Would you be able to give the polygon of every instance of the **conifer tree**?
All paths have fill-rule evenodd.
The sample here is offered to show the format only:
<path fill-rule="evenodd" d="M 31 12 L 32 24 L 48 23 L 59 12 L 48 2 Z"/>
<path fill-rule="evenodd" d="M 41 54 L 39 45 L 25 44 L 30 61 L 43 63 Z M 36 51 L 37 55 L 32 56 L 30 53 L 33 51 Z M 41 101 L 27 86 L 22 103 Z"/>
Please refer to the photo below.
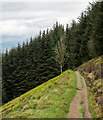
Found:
<path fill-rule="evenodd" d="M 86 29 L 88 22 L 88 17 L 84 11 L 84 13 L 82 12 L 80 17 L 79 20 L 79 26 L 78 24 L 79 30 L 78 35 L 79 39 L 80 49 L 80 54 L 79 52 L 81 59 L 81 61 L 82 63 L 86 61 L 90 58 L 89 56 L 88 43 L 87 45 L 88 41 L 88 36 L 86 32 L 87 32 Z"/>
<path fill-rule="evenodd" d="M 97 2 L 92 4 L 91 5 L 91 6 L 87 8 L 87 11 L 84 11 L 79 18 L 79 20 L 77 24 L 73 19 L 71 26 L 67 25 L 66 30 L 65 30 L 63 25 L 56 23 L 53 28 L 53 29 L 41 32 L 38 36 L 34 38 L 30 37 L 30 42 L 24 42 L 21 46 L 18 42 L 18 46 L 9 50 L 10 51 L 6 50 L 6 51 L 2 56 L 2 73 L 3 97 L 3 103 L 5 103 L 33 88 L 50 79 L 56 76 L 61 72 L 69 68 L 73 69 L 91 58 L 93 58 L 103 54 L 103 33 L 102 26 L 103 22 L 102 18 L 103 14 L 103 2 Z M 57 57 L 57 61 L 56 63 L 56 59 Z"/>
<path fill-rule="evenodd" d="M 103 29 L 102 24 L 103 26 L 103 19 L 102 21 L 103 17 L 103 0 L 102 2 L 98 2 L 92 5 L 92 9 L 89 16 L 90 16 L 90 19 L 92 28 L 92 32 L 90 38 L 92 41 L 93 39 L 93 45 L 92 43 L 93 47 L 93 54 L 92 52 L 93 56 L 95 56 L 96 57 L 102 55 L 103 54 L 102 50 L 103 52 Z"/>

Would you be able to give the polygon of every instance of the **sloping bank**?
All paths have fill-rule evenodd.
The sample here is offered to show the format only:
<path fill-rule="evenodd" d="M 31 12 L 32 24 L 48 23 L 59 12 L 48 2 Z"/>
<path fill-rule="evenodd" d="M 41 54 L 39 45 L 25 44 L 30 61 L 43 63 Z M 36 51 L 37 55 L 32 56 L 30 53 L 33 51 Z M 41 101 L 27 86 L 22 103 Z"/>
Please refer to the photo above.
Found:
<path fill-rule="evenodd" d="M 75 69 L 76 70 L 80 71 L 81 75 L 85 76 L 86 81 L 88 88 L 88 93 L 89 105 L 89 109 L 92 115 L 92 117 L 96 118 L 100 118 L 103 117 L 103 56 L 99 56 L 101 57 L 95 58 L 87 62 Z"/>
<path fill-rule="evenodd" d="M 75 88 L 77 87 L 77 77 L 74 71 L 70 70 L 67 70 L 67 71 L 60 75 L 50 80 L 35 88 L 29 91 L 17 98 L 11 101 L 4 105 L 2 106 L 4 107 L 0 108 L 0 113 L 2 113 L 4 119 L 5 118 L 66 118 L 68 111 L 69 113 L 70 104 L 74 97 L 77 91 Z"/>

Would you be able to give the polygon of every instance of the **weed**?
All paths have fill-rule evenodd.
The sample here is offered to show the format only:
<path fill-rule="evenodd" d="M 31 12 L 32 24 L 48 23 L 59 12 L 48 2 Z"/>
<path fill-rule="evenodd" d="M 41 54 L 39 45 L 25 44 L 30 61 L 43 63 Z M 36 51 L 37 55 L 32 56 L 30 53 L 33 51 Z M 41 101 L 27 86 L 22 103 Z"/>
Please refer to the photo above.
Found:
<path fill-rule="evenodd" d="M 81 98 L 80 103 L 81 104 L 83 104 L 83 100 Z"/>

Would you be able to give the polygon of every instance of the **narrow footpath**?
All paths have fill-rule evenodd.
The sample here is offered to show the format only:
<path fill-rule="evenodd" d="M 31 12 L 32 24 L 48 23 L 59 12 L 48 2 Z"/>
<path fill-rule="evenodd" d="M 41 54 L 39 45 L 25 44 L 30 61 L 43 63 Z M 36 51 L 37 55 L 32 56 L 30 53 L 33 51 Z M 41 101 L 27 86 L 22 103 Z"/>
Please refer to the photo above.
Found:
<path fill-rule="evenodd" d="M 88 102 L 87 93 L 87 89 L 86 84 L 84 78 L 78 73 L 80 72 L 76 72 L 77 78 L 77 83 L 78 89 L 79 89 L 72 102 L 70 106 L 70 111 L 67 116 L 67 118 L 92 118 L 90 113 L 88 109 Z M 83 109 L 81 114 L 80 110 L 82 108 Z"/>

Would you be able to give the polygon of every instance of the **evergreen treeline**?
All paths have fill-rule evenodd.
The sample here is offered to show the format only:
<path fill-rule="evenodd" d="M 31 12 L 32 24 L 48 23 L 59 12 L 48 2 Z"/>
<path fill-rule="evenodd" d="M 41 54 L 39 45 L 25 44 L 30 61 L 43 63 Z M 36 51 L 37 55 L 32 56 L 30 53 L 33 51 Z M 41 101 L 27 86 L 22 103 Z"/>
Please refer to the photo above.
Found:
<path fill-rule="evenodd" d="M 103 2 L 95 2 L 97 3 L 90 4 L 86 11 L 82 12 L 77 23 L 73 20 L 71 25 L 70 27 L 67 23 L 66 30 L 65 30 L 63 25 L 61 25 L 56 22 L 56 23 L 53 27 L 53 29 L 49 30 L 48 29 L 41 34 L 41 31 L 40 34 L 35 38 L 30 37 L 30 42 L 23 42 L 23 44 L 22 45 L 18 44 L 17 48 L 14 48 L 9 51 L 7 50 L 5 51 L 7 52 L 2 55 L 2 67 L 3 97 L 3 101 L 4 103 L 9 101 L 14 98 L 37 86 L 46 81 L 60 74 L 60 67 L 57 61 L 56 60 L 56 46 L 58 46 L 58 42 L 62 39 L 66 47 L 66 51 L 64 59 L 63 67 L 63 71 L 70 68 L 73 69 L 83 63 L 92 58 L 99 56 L 103 54 Z"/>

